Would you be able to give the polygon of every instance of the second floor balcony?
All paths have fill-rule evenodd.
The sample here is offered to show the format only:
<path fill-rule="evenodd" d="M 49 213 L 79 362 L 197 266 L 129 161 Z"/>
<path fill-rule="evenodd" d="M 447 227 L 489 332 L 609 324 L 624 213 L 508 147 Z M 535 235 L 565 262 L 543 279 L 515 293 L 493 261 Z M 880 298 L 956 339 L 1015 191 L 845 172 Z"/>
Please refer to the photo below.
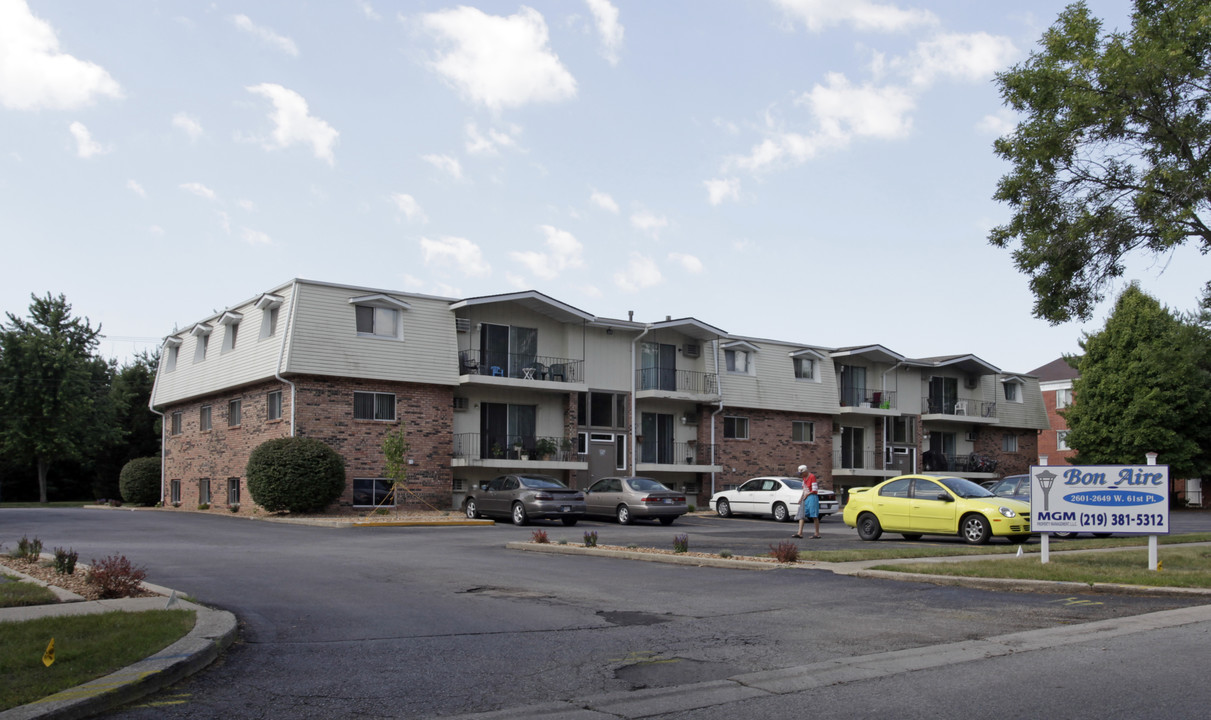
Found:
<path fill-rule="evenodd" d="M 636 371 L 635 385 L 638 397 L 660 397 L 691 396 L 698 398 L 717 398 L 719 394 L 718 376 L 714 373 L 666 368 L 643 368 Z"/>
<path fill-rule="evenodd" d="M 930 416 L 950 416 L 946 419 L 961 419 L 966 422 L 981 423 L 997 423 L 997 403 L 971 398 L 930 395 L 922 398 L 922 413 L 926 420 Z"/>
<path fill-rule="evenodd" d="M 575 443 L 570 439 L 551 436 L 517 435 L 486 433 L 462 433 L 453 435 L 453 466 L 488 465 L 498 467 L 521 467 L 563 469 L 581 469 L 586 461 L 576 450 Z"/>
<path fill-rule="evenodd" d="M 712 467 L 715 446 L 709 443 L 687 442 L 656 442 L 646 440 L 639 442 L 637 463 L 641 465 L 672 466 L 666 469 L 688 469 L 692 466 L 705 467 Z M 649 467 L 647 471 L 656 469 Z"/>
<path fill-rule="evenodd" d="M 473 381 L 482 378 L 514 379 L 529 382 L 583 383 L 584 360 L 529 354 L 485 352 L 474 349 L 459 351 L 459 375 Z"/>
<path fill-rule="evenodd" d="M 875 390 L 864 388 L 843 388 L 840 392 L 840 403 L 842 412 L 868 412 L 872 414 L 888 414 L 889 412 L 898 413 L 896 391 L 880 390 Z"/>

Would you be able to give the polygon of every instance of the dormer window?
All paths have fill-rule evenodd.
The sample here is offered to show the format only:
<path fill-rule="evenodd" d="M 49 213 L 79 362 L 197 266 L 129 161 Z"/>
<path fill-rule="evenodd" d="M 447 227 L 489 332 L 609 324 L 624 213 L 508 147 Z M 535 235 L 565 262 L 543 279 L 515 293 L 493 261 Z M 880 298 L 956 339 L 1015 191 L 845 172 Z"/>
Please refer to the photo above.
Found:
<path fill-rule="evenodd" d="M 756 346 L 746 342 L 737 342 L 724 346 L 725 369 L 729 373 L 751 375 L 755 374 L 755 362 Z"/>
<path fill-rule="evenodd" d="M 396 339 L 402 339 L 402 310 L 410 309 L 407 304 L 384 294 L 376 294 L 349 299 L 355 307 L 356 332 L 359 336 Z"/>
<path fill-rule="evenodd" d="M 1023 402 L 1023 392 L 1022 381 L 1016 377 L 1009 377 L 1002 380 L 1003 392 L 1004 398 L 1006 402 L 1020 403 Z"/>
<path fill-rule="evenodd" d="M 164 348 L 164 366 L 165 372 L 171 372 L 175 370 L 179 354 L 179 350 L 182 343 L 180 339 L 173 337 L 165 341 Z"/>
<path fill-rule="evenodd" d="M 814 350 L 806 349 L 789 353 L 792 359 L 795 380 L 814 382 L 819 382 L 819 361 L 822 356 Z"/>
<path fill-rule="evenodd" d="M 262 339 L 274 336 L 276 332 L 276 328 L 280 307 L 285 299 L 277 295 L 265 294 L 257 302 L 255 307 L 262 311 L 262 316 L 260 332 L 260 338 Z"/>
<path fill-rule="evenodd" d="M 224 333 L 223 344 L 221 352 L 226 353 L 235 349 L 237 340 L 239 327 L 243 317 L 240 313 L 230 312 L 225 312 L 219 321 L 225 328 Z"/>
<path fill-rule="evenodd" d="M 212 328 L 209 324 L 199 323 L 193 327 L 190 333 L 195 339 L 195 352 L 193 362 L 198 363 L 205 360 L 207 351 L 209 338 Z"/>

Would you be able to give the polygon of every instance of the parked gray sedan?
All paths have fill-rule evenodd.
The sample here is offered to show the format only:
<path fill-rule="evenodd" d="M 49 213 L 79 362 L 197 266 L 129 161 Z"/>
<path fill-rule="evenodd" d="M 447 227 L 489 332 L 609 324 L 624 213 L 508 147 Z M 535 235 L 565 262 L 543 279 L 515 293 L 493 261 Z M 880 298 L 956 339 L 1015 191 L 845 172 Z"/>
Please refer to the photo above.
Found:
<path fill-rule="evenodd" d="M 629 524 L 635 519 L 658 519 L 663 525 L 669 525 L 688 511 L 685 494 L 671 490 L 656 480 L 644 477 L 606 477 L 597 481 L 585 493 L 587 515 L 615 517 L 620 524 Z"/>
<path fill-rule="evenodd" d="M 483 484 L 464 500 L 464 511 L 467 517 L 472 519 L 484 516 L 509 517 L 515 525 L 526 525 L 532 519 L 560 519 L 564 525 L 573 526 L 586 514 L 585 496 L 582 492 L 571 489 L 555 477 L 533 474 L 503 475 Z"/>

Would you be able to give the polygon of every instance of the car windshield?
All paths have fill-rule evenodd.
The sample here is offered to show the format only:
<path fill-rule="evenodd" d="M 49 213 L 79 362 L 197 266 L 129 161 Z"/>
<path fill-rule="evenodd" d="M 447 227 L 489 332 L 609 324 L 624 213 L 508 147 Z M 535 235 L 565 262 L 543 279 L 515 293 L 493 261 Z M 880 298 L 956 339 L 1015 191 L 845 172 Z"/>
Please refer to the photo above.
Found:
<path fill-rule="evenodd" d="M 653 492 L 668 491 L 669 489 L 661 483 L 650 478 L 638 477 L 630 478 L 626 481 L 631 488 L 640 492 Z"/>
<path fill-rule="evenodd" d="M 996 497 L 993 493 L 977 484 L 971 481 L 962 478 L 950 477 L 934 478 L 956 495 L 963 498 L 975 498 Z"/>
<path fill-rule="evenodd" d="M 520 476 L 519 478 L 523 486 L 530 488 L 567 488 L 564 484 L 556 478 L 547 476 Z"/>

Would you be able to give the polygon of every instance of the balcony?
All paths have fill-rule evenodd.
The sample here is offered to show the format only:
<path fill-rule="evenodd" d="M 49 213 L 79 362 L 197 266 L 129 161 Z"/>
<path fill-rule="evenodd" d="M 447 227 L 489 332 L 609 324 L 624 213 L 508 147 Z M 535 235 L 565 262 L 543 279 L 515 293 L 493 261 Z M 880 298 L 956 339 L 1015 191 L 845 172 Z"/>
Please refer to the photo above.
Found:
<path fill-rule="evenodd" d="M 528 354 L 484 352 L 472 349 L 459 351 L 459 374 L 462 382 L 538 388 L 546 387 L 563 391 L 583 389 L 584 361 L 550 356 L 540 356 Z M 565 387 L 576 384 L 581 387 Z"/>
<path fill-rule="evenodd" d="M 833 455 L 833 476 L 846 476 L 885 477 L 889 478 L 900 474 L 900 470 L 894 467 L 884 468 L 882 460 L 873 450 L 849 450 L 848 452 L 841 448 L 834 448 Z"/>
<path fill-rule="evenodd" d="M 719 471 L 719 466 L 711 464 L 715 447 L 713 444 L 693 442 L 639 442 L 638 449 L 637 472 L 681 471 L 698 472 Z"/>
<path fill-rule="evenodd" d="M 960 420 L 964 422 L 987 424 L 997 424 L 997 403 L 985 401 L 973 398 L 944 398 L 937 396 L 927 396 L 922 398 L 922 420 Z"/>
<path fill-rule="evenodd" d="M 957 454 L 948 454 L 930 451 L 925 451 L 922 455 L 923 470 L 927 472 L 946 472 L 961 473 L 966 476 L 981 475 L 996 477 L 997 459 L 975 453 Z"/>
<path fill-rule="evenodd" d="M 587 469 L 587 461 L 577 453 L 574 441 L 556 436 L 493 435 L 478 433 L 454 434 L 452 467 L 482 466 L 489 467 L 530 469 L 571 470 Z"/>
<path fill-rule="evenodd" d="M 860 388 L 842 389 L 840 395 L 841 413 L 848 413 L 887 416 L 892 415 L 898 415 L 896 391 L 874 390 Z"/>
<path fill-rule="evenodd" d="M 661 368 L 644 368 L 636 371 L 636 395 L 637 399 L 652 398 L 685 399 L 697 402 L 718 400 L 720 392 L 716 374 L 696 371 Z"/>

